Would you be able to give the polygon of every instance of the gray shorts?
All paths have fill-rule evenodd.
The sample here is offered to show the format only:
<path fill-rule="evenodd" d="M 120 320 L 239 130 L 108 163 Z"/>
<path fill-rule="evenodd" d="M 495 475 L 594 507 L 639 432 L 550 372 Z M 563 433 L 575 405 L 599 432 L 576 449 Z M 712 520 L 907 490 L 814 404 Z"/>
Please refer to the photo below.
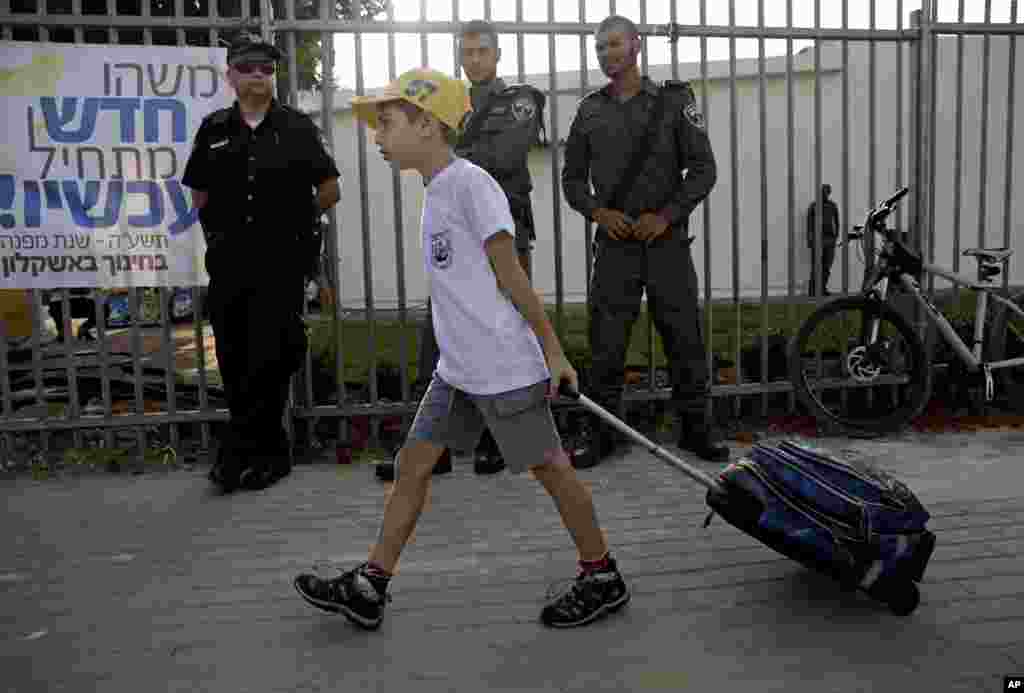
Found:
<path fill-rule="evenodd" d="M 556 428 L 547 397 L 548 380 L 527 387 L 492 395 L 474 395 L 453 388 L 435 374 L 422 399 L 407 437 L 408 441 L 423 441 L 466 454 L 474 451 L 486 427 L 490 430 L 510 471 L 520 473 L 531 467 L 552 463 L 569 463 Z"/>

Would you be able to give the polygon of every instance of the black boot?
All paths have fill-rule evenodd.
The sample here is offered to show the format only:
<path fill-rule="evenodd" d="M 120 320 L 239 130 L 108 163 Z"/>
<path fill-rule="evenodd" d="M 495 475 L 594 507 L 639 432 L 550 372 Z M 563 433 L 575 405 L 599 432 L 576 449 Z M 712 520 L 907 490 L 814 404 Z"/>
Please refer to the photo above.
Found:
<path fill-rule="evenodd" d="M 685 412 L 680 415 L 681 431 L 678 447 L 683 450 L 695 453 L 699 457 L 707 461 L 716 462 L 724 462 L 728 460 L 730 453 L 729 448 L 715 442 L 715 437 L 709 425 L 703 412 Z"/>
<path fill-rule="evenodd" d="M 474 471 L 478 474 L 484 474 L 486 475 L 498 473 L 504 469 L 506 465 L 496 443 L 489 429 L 485 429 L 484 433 L 477 448 L 474 458 Z"/>
<path fill-rule="evenodd" d="M 619 446 L 621 441 L 618 432 L 610 427 L 595 415 L 587 415 L 582 420 L 572 448 L 571 462 L 573 467 L 577 469 L 588 469 L 596 466 L 614 453 Z"/>

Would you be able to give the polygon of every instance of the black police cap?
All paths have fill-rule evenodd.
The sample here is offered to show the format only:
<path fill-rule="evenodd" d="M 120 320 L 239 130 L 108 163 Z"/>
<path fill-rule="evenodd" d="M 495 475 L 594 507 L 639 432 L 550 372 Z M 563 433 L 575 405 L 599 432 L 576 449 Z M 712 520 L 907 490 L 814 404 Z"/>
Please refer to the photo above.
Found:
<path fill-rule="evenodd" d="M 258 35 L 243 32 L 229 44 L 227 60 L 230 64 L 243 58 L 268 59 L 276 61 L 281 59 L 283 55 L 281 51 L 271 43 L 265 41 Z"/>

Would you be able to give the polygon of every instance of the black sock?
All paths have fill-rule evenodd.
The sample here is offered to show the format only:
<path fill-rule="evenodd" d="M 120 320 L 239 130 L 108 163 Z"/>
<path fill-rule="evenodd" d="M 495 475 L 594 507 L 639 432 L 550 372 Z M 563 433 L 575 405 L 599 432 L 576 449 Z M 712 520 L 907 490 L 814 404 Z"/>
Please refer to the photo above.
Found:
<path fill-rule="evenodd" d="M 369 562 L 363 566 L 361 571 L 378 593 L 382 595 L 386 592 L 389 582 L 391 578 L 391 574 L 384 570 L 379 566 L 371 562 Z"/>

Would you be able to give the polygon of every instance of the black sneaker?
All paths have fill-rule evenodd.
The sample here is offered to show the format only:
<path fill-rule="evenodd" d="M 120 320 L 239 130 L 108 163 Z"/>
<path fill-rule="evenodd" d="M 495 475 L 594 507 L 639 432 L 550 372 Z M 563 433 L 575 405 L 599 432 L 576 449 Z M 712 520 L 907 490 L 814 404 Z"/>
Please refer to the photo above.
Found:
<path fill-rule="evenodd" d="M 224 445 L 218 447 L 215 459 L 208 474 L 209 480 L 220 488 L 224 494 L 230 493 L 238 488 L 240 481 L 240 465 L 234 455 L 230 453 Z"/>
<path fill-rule="evenodd" d="M 548 603 L 541 612 L 541 622 L 549 627 L 566 628 L 581 626 L 592 622 L 608 614 L 616 612 L 629 602 L 630 595 L 627 585 L 618 570 L 614 559 L 610 559 L 609 567 L 604 570 L 588 574 L 580 573 L 572 582 L 571 586 Z"/>
<path fill-rule="evenodd" d="M 323 610 L 334 613 L 341 613 L 353 623 L 367 629 L 377 629 L 382 622 L 384 605 L 390 600 L 390 595 L 378 591 L 363 571 L 365 564 L 345 572 L 335 579 L 324 579 L 312 574 L 303 574 L 296 577 L 293 584 L 300 595 L 309 603 Z"/>
<path fill-rule="evenodd" d="M 379 462 L 374 465 L 375 476 L 382 481 L 394 481 L 395 477 L 395 464 L 392 460 L 387 462 Z M 451 472 L 453 468 L 452 466 L 450 449 L 446 448 L 433 469 L 433 474 L 438 475 Z"/>

